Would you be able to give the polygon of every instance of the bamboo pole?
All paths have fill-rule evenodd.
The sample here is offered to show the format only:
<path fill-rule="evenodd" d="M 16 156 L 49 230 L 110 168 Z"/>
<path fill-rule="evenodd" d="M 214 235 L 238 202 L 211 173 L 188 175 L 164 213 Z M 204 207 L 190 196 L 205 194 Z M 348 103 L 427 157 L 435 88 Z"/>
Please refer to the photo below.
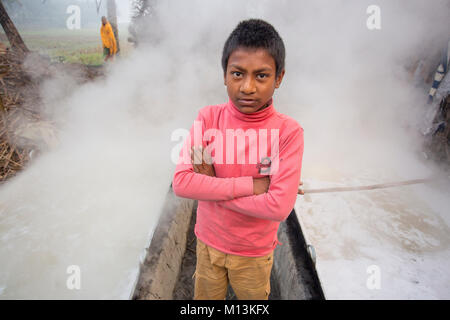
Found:
<path fill-rule="evenodd" d="M 302 189 L 303 193 L 305 194 L 320 193 L 341 192 L 355 191 L 370 190 L 381 189 L 409 185 L 424 183 L 429 182 L 436 178 L 429 178 L 409 180 L 396 182 L 378 184 L 362 186 L 346 187 L 334 187 L 330 188 L 312 189 Z M 300 195 L 300 188 L 299 193 Z"/>

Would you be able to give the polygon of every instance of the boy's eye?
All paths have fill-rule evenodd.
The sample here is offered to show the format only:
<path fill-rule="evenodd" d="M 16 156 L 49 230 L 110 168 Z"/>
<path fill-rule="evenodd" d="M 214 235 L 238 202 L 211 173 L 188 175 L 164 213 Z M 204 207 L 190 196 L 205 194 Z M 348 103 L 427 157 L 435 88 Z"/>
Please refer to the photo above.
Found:
<path fill-rule="evenodd" d="M 258 74 L 257 77 L 259 79 L 264 79 L 268 77 L 268 74 Z"/>
<path fill-rule="evenodd" d="M 238 71 L 232 71 L 231 73 L 234 77 L 238 77 L 242 76 L 242 73 Z"/>

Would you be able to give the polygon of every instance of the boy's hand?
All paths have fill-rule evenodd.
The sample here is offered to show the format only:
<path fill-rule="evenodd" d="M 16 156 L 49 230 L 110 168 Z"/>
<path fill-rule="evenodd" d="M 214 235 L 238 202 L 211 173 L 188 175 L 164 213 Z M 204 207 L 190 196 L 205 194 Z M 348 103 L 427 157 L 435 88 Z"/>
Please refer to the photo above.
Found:
<path fill-rule="evenodd" d="M 268 192 L 269 187 L 270 183 L 270 179 L 267 175 L 267 177 L 259 178 L 253 178 L 253 191 L 254 195 L 257 195 L 262 194 Z"/>
<path fill-rule="evenodd" d="M 207 153 L 203 153 L 203 147 L 194 147 L 194 145 L 191 149 L 191 162 L 193 166 L 194 172 L 211 176 L 215 176 L 215 172 L 214 168 L 212 164 L 211 156 Z M 253 191 L 255 195 L 262 194 L 268 192 L 269 187 L 270 183 L 270 177 L 269 176 L 261 178 L 253 178 Z"/>
<path fill-rule="evenodd" d="M 200 145 L 200 147 L 196 147 L 192 146 L 191 149 L 191 162 L 193 166 L 194 172 L 198 173 L 215 177 L 215 171 L 213 166 L 211 157 L 208 153 L 204 154 L 203 153 L 203 149 Z"/>
<path fill-rule="evenodd" d="M 298 194 L 303 195 L 304 195 L 304 191 L 301 189 L 300 188 L 301 185 L 302 187 L 303 183 L 301 180 L 299 184 Z"/>

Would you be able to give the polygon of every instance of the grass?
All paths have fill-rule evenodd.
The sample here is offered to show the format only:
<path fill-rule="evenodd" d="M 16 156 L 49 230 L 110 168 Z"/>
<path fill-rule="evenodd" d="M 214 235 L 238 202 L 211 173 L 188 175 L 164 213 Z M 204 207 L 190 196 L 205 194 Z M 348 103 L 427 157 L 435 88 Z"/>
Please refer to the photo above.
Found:
<path fill-rule="evenodd" d="M 19 31 L 26 44 L 30 50 L 35 51 L 48 56 L 54 61 L 73 63 L 78 63 L 97 66 L 103 64 L 103 52 L 100 35 L 100 26 L 98 30 L 93 28 L 76 30 L 60 29 L 56 29 L 28 30 L 24 29 Z M 128 33 L 126 26 L 119 26 L 119 35 L 121 50 L 121 57 L 125 57 L 129 54 L 132 47 L 127 41 Z M 1 31 L 0 36 L 1 41 L 8 43 L 5 34 Z"/>
<path fill-rule="evenodd" d="M 54 57 L 53 55 L 53 60 L 59 60 L 60 62 L 75 63 L 81 63 L 87 65 L 92 65 L 97 66 L 103 64 L 103 54 L 101 50 L 95 48 L 90 50 L 86 49 L 81 50 L 77 51 L 56 51 Z"/>

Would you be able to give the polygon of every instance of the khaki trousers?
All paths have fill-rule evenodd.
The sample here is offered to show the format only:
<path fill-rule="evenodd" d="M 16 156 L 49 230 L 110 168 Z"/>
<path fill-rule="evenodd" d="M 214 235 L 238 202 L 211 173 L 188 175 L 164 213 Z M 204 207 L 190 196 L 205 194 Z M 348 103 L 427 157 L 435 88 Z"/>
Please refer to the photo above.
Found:
<path fill-rule="evenodd" d="M 224 253 L 209 246 L 197 238 L 197 261 L 195 275 L 194 300 L 225 300 L 229 282 L 239 300 L 267 300 L 270 292 L 270 276 L 273 263 L 273 252 L 261 257 L 247 257 L 228 254 Z"/>

